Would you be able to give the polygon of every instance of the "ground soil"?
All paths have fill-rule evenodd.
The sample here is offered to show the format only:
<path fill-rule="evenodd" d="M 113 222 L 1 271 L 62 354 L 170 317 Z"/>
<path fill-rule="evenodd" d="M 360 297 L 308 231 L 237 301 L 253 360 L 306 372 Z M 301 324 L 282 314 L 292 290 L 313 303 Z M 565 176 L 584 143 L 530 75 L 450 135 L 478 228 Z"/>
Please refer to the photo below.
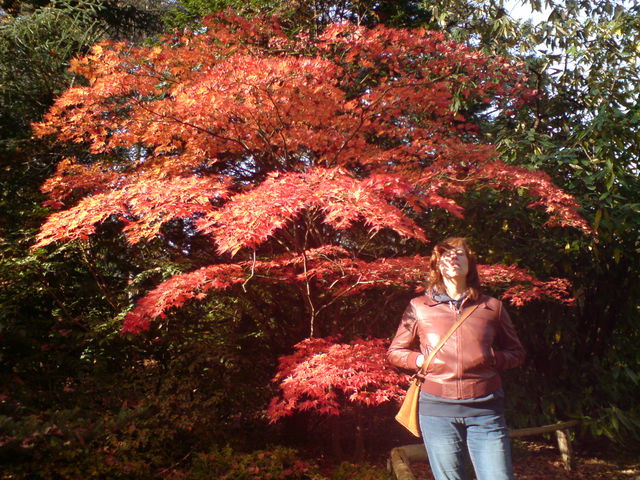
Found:
<path fill-rule="evenodd" d="M 555 444 L 531 441 L 513 441 L 514 465 L 517 480 L 640 480 L 640 458 L 610 451 L 597 456 L 584 452 L 576 452 L 573 471 L 566 471 L 562 462 L 557 448 Z M 417 480 L 433 480 L 427 463 L 412 462 L 411 469 Z"/>

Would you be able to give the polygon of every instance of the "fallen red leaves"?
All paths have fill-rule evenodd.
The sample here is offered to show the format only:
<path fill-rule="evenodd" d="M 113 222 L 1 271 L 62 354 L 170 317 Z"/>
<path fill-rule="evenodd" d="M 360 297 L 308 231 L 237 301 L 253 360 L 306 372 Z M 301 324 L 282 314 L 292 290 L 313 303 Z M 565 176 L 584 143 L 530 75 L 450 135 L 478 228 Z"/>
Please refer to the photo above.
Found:
<path fill-rule="evenodd" d="M 576 456 L 574 469 L 570 471 L 565 470 L 556 447 L 542 442 L 526 441 L 513 442 L 515 475 L 518 480 L 635 480 L 640 478 L 640 461 L 626 461 L 610 458 L 606 454 L 602 457 L 582 456 Z M 411 469 L 417 480 L 433 480 L 428 464 L 423 462 L 412 462 Z"/>

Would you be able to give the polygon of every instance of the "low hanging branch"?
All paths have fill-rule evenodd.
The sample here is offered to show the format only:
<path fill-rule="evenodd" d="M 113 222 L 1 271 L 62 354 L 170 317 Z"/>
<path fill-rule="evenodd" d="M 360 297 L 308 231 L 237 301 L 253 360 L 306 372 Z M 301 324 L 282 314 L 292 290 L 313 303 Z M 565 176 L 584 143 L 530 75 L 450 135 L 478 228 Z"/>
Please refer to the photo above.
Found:
<path fill-rule="evenodd" d="M 380 405 L 389 401 L 401 399 L 406 392 L 407 376 L 387 367 L 386 358 L 386 342 L 380 339 L 366 340 L 357 340 L 347 343 L 336 343 L 335 339 L 327 338 L 306 339 L 295 346 L 295 353 L 281 358 L 278 372 L 273 380 L 279 384 L 280 395 L 273 399 L 268 409 L 267 415 L 272 423 L 296 411 L 312 410 L 321 414 L 332 415 L 340 415 L 346 402 L 367 406 Z"/>
<path fill-rule="evenodd" d="M 209 290 L 224 290 L 239 284 L 244 286 L 250 278 L 258 282 L 292 284 L 311 292 L 312 284 L 315 291 L 324 292 L 324 301 L 314 317 L 340 299 L 374 289 L 383 289 L 392 286 L 418 291 L 422 288 L 429 269 L 429 259 L 418 255 L 411 257 L 401 257 L 367 262 L 350 257 L 345 249 L 333 247 L 322 247 L 297 254 L 286 254 L 267 261 L 258 261 L 254 259 L 236 264 L 211 265 L 195 271 L 173 276 L 146 295 L 125 318 L 123 331 L 135 333 L 148 328 L 151 321 L 157 318 L 164 318 L 171 309 L 180 307 L 188 301 L 205 298 Z M 478 265 L 483 285 L 505 289 L 503 298 L 518 306 L 537 299 L 549 299 L 570 305 L 574 303 L 570 294 L 570 283 L 564 279 L 539 280 L 524 270 L 515 266 L 493 265 Z"/>

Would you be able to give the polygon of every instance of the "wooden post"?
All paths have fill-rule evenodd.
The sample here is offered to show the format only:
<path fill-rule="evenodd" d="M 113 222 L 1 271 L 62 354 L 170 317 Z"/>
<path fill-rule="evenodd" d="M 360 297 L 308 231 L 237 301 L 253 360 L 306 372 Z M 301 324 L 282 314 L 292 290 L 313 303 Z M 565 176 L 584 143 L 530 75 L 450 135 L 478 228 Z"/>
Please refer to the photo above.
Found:
<path fill-rule="evenodd" d="M 541 427 L 525 428 L 510 431 L 510 437 L 520 437 L 539 434 L 555 432 L 558 446 L 564 466 L 565 470 L 571 471 L 573 467 L 573 456 L 571 444 L 569 428 L 576 426 L 579 421 L 574 420 L 550 425 L 546 425 Z"/>
<path fill-rule="evenodd" d="M 571 471 L 573 467 L 573 457 L 571 445 L 570 434 L 569 430 L 556 430 L 556 435 L 558 446 L 564 466 L 565 470 Z"/>
<path fill-rule="evenodd" d="M 406 457 L 404 450 L 405 447 L 399 447 L 391 450 L 390 454 L 390 458 L 391 462 L 392 472 L 396 480 L 416 480 L 411 470 L 409 461 Z M 412 445 L 407 447 L 413 447 Z"/>

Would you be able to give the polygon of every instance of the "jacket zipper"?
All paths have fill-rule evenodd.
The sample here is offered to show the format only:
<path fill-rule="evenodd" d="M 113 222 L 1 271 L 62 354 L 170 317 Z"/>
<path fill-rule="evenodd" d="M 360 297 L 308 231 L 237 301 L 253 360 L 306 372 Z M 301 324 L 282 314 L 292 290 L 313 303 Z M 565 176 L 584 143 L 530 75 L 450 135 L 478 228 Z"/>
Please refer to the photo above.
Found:
<path fill-rule="evenodd" d="M 461 378 L 462 364 L 460 352 L 461 352 L 461 328 L 458 328 L 454 333 L 456 344 L 456 377 L 455 382 L 456 388 L 457 398 L 461 398 L 462 383 Z M 465 298 L 459 306 L 458 308 L 454 307 L 453 303 L 449 301 L 449 307 L 454 314 L 454 323 L 457 323 L 460 319 L 463 308 L 468 298 Z"/>
<path fill-rule="evenodd" d="M 462 385 L 461 374 L 462 370 L 461 349 L 461 327 L 455 332 L 456 342 L 456 388 L 457 398 L 462 398 L 461 391 L 462 393 Z M 455 316 L 455 322 L 459 321 L 464 306 L 468 298 L 465 298 L 461 304 L 458 309 L 453 309 Z"/>
<path fill-rule="evenodd" d="M 461 398 L 461 354 L 460 356 L 461 349 L 460 328 L 455 332 L 456 338 L 456 364 L 457 368 L 456 375 L 457 376 L 456 380 L 456 384 L 457 398 Z M 456 323 L 460 318 L 460 313 L 461 309 L 456 312 L 455 317 Z"/>

